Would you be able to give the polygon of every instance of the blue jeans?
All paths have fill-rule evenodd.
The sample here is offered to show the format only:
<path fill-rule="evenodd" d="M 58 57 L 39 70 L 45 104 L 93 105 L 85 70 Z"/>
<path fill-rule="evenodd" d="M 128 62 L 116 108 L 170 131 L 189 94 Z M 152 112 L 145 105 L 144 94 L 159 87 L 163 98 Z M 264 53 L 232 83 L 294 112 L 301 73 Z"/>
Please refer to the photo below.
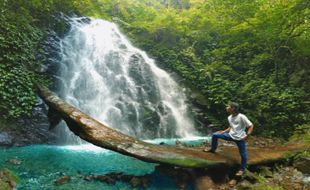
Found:
<path fill-rule="evenodd" d="M 241 158 L 241 169 L 244 170 L 246 169 L 247 165 L 247 156 L 246 145 L 244 140 L 236 140 L 232 139 L 228 133 L 213 133 L 212 136 L 212 140 L 211 149 L 212 151 L 216 151 L 218 144 L 218 140 L 219 138 L 222 139 L 229 141 L 233 141 L 237 144 Z"/>

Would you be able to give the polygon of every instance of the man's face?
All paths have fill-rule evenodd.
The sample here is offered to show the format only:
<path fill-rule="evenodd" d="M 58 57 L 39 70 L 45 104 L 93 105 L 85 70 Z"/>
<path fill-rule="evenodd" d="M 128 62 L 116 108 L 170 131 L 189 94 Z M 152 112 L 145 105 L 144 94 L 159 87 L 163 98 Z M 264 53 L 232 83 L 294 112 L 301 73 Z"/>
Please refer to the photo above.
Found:
<path fill-rule="evenodd" d="M 230 114 L 234 113 L 233 112 L 233 109 L 229 104 L 226 108 L 226 111 Z"/>

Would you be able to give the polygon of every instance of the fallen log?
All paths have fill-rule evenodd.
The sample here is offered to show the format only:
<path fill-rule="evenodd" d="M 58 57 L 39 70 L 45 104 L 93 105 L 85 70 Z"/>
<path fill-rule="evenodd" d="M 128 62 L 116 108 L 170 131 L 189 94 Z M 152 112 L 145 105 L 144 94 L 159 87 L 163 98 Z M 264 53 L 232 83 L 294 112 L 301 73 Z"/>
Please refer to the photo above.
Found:
<path fill-rule="evenodd" d="M 202 151 L 202 149 L 175 147 L 177 146 L 161 145 L 157 145 L 145 142 L 122 133 L 116 130 L 110 128 L 103 124 L 71 105 L 61 99 L 47 88 L 37 84 L 38 93 L 49 107 L 49 111 L 50 121 L 53 126 L 57 125 L 61 118 L 65 120 L 69 128 L 73 133 L 86 141 L 103 148 L 107 149 L 129 156 L 133 157 L 146 162 L 156 163 L 189 168 L 201 168 L 213 166 L 224 165 L 230 166 L 231 165 L 239 164 L 240 160 L 239 152 L 236 147 L 224 147 L 216 153 L 207 153 Z M 265 148 L 248 148 L 249 164 L 256 164 L 270 162 L 285 158 L 286 154 L 303 150 L 309 149 L 309 146 L 305 144 L 292 144 L 279 147 Z"/>

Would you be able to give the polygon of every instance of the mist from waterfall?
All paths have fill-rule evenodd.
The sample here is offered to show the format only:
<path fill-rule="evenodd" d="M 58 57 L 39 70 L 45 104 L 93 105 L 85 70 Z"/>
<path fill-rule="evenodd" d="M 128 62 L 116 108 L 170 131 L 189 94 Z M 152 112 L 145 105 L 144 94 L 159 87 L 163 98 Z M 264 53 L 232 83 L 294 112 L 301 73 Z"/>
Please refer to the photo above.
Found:
<path fill-rule="evenodd" d="M 156 66 L 153 59 L 149 58 L 145 52 L 133 46 L 119 30 L 115 24 L 110 22 L 98 19 L 85 22 L 85 18 L 70 18 L 71 28 L 67 35 L 60 41 L 60 54 L 61 58 L 59 72 L 60 81 L 58 94 L 66 101 L 77 107 L 81 110 L 110 127 L 132 136 L 142 139 L 167 138 L 177 138 L 190 137 L 198 135 L 194 127 L 194 123 L 189 113 L 185 95 L 182 89 L 171 77 L 168 73 Z M 79 141 L 66 127 L 62 126 L 58 128 L 62 143 L 73 144 Z"/>

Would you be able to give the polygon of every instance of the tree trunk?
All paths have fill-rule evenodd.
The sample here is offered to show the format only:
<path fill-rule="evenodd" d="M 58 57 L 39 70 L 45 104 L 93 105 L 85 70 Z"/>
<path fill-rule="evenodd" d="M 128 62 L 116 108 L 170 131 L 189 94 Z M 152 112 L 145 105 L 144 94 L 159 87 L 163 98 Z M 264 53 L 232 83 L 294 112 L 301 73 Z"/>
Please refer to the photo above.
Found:
<path fill-rule="evenodd" d="M 61 99 L 47 88 L 43 86 L 37 85 L 39 95 L 49 107 L 52 125 L 56 125 L 60 118 L 64 119 L 70 129 L 74 134 L 87 141 L 97 146 L 107 149 L 129 156 L 133 157 L 146 162 L 157 163 L 189 168 L 200 168 L 221 165 L 232 165 L 239 164 L 240 160 L 239 152 L 236 147 L 224 147 L 216 153 L 207 153 L 202 151 L 202 148 L 187 148 L 165 145 L 156 145 L 139 140 L 124 134 L 116 130 L 110 128 L 89 116 Z M 284 158 L 285 154 L 290 151 L 297 151 L 309 149 L 309 146 L 302 144 L 294 144 L 296 145 L 291 145 L 261 149 L 259 148 L 248 148 L 249 164 L 255 164 L 267 162 L 272 162 Z"/>

